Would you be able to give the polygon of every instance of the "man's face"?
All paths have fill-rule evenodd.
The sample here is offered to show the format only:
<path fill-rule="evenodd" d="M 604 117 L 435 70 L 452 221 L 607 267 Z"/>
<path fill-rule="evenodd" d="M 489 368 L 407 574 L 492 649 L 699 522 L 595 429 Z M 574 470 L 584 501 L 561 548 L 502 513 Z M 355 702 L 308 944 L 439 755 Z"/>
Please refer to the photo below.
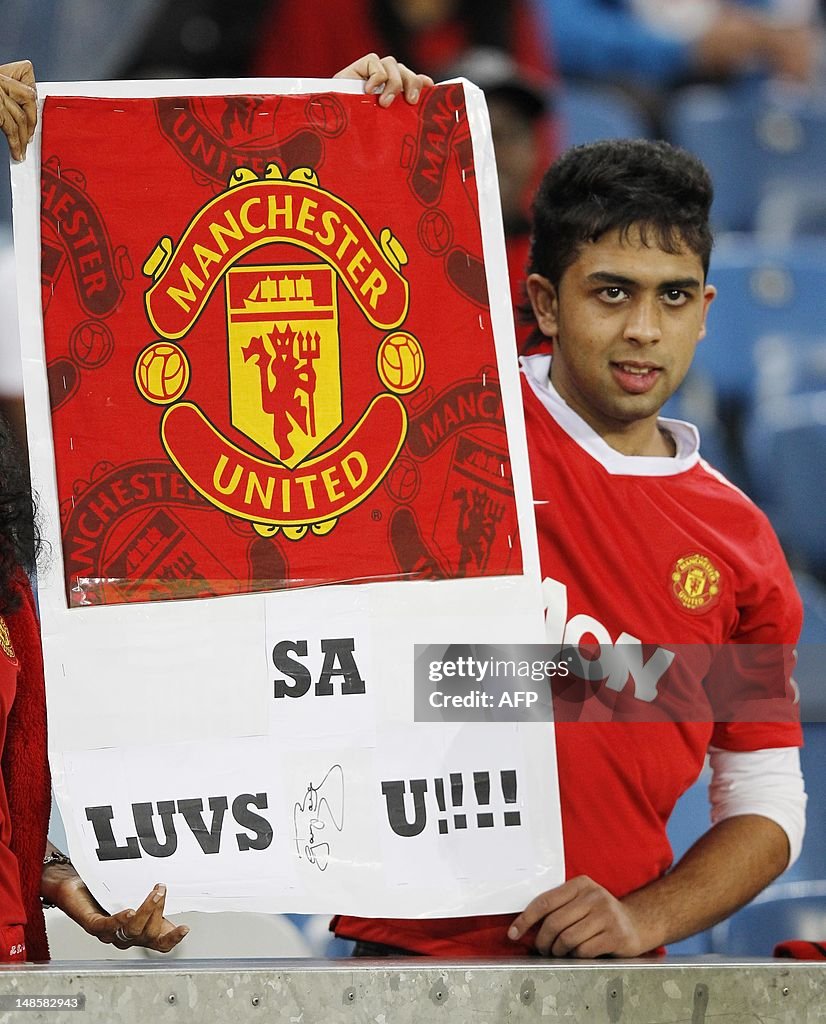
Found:
<path fill-rule="evenodd" d="M 697 342 L 704 336 L 707 310 L 716 290 L 704 285 L 701 259 L 687 248 L 674 255 L 661 250 L 650 236 L 650 246 L 643 245 L 638 229 L 633 228 L 624 239 L 616 230 L 584 245 L 575 262 L 564 272 L 557 291 L 545 278 L 532 274 L 527 284 L 540 329 L 555 341 L 551 380 L 563 399 L 611 445 L 626 454 L 672 454 L 656 423 L 658 411 L 682 381 L 690 365 Z"/>

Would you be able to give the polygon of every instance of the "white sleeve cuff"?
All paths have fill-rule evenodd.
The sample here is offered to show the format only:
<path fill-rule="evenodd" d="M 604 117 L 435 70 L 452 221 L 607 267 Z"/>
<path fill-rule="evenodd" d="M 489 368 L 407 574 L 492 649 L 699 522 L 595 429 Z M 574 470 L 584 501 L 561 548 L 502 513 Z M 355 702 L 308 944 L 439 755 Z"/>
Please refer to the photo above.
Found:
<path fill-rule="evenodd" d="M 788 838 L 790 849 L 788 867 L 794 863 L 801 851 L 805 829 L 806 794 L 800 764 L 799 750 L 795 747 L 784 747 L 745 751 L 730 751 L 712 746 L 708 749 L 712 776 L 709 789 L 712 824 L 737 815 L 752 814 L 761 815 L 774 821 L 784 830 Z"/>

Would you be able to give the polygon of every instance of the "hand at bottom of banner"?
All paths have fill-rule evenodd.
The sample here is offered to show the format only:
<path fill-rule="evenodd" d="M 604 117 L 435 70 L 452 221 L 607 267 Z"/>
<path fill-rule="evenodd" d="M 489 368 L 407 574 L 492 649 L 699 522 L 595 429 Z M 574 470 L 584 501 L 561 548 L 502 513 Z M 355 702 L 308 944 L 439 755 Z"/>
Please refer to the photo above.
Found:
<path fill-rule="evenodd" d="M 135 946 L 143 946 L 161 952 L 168 952 L 188 934 L 189 928 L 185 925 L 176 926 L 163 916 L 166 888 L 164 884 L 157 884 L 137 910 L 127 909 L 112 915 L 96 915 L 95 920 L 84 926 L 91 934 L 95 934 L 101 941 L 113 943 L 117 948 L 125 949 Z"/>
<path fill-rule="evenodd" d="M 170 951 L 188 934 L 189 928 L 184 925 L 176 926 L 165 918 L 163 914 L 166 892 L 166 885 L 157 884 L 137 909 L 125 909 L 111 915 L 106 912 L 95 899 L 81 878 L 75 873 L 72 877 L 64 879 L 53 891 L 50 898 L 57 906 L 90 934 L 97 937 L 101 942 L 110 943 L 121 949 L 142 946 L 164 953 Z"/>
<path fill-rule="evenodd" d="M 508 938 L 517 942 L 532 926 L 539 925 L 534 942 L 536 950 L 543 956 L 594 958 L 608 955 L 613 956 L 637 957 L 650 948 L 641 936 L 633 915 L 622 902 L 587 876 L 578 876 L 537 896 L 513 922 L 508 931 Z"/>

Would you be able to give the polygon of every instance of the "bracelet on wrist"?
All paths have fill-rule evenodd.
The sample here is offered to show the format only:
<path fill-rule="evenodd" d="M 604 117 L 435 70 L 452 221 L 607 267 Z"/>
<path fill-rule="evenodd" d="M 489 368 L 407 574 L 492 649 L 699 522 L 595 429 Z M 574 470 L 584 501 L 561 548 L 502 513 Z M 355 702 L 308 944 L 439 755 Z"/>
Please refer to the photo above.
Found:
<path fill-rule="evenodd" d="M 55 849 L 44 856 L 43 865 L 46 866 L 53 864 L 71 865 L 70 857 Z"/>
<path fill-rule="evenodd" d="M 43 863 L 43 868 L 55 864 L 60 865 L 71 865 L 70 857 L 55 849 L 44 856 Z M 56 905 L 42 896 L 40 898 L 43 909 L 53 909 Z"/>

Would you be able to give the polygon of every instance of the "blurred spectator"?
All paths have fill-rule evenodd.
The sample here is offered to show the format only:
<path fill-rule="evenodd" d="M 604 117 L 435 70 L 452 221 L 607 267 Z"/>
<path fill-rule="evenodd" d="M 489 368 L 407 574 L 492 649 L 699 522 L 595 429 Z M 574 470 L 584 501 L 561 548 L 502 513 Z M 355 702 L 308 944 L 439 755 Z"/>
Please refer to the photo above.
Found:
<path fill-rule="evenodd" d="M 816 74 L 822 41 L 815 0 L 672 0 L 666 4 L 653 0 L 539 0 L 557 55 L 558 66 L 563 77 L 623 85 L 634 93 L 656 120 L 663 91 L 691 82 L 731 80 L 754 72 L 809 83 Z"/>
<path fill-rule="evenodd" d="M 390 53 L 413 69 L 440 78 L 465 50 L 475 47 L 494 47 L 505 50 L 523 67 L 551 76 L 550 53 L 530 0 L 514 0 L 508 4 L 495 0 L 336 0 L 335 18 L 301 0 L 274 0 L 261 25 L 260 39 L 251 68 L 253 74 L 327 76 L 350 59 L 352 54 L 374 51 L 382 55 Z"/>
<path fill-rule="evenodd" d="M 501 51 L 490 48 L 479 48 L 468 52 L 448 70 L 448 77 L 465 77 L 484 90 L 489 113 L 503 219 L 512 302 L 515 313 L 526 300 L 524 281 L 530 242 L 530 206 L 534 192 L 544 171 L 556 156 L 555 133 L 550 129 L 549 114 L 552 107 L 551 82 L 523 68 Z M 517 345 L 519 349 L 532 331 L 530 325 L 520 323 L 516 318 Z"/>
<path fill-rule="evenodd" d="M 237 77 L 246 75 L 262 15 L 269 10 L 271 0 L 246 0 L 240 4 L 228 4 L 221 0 L 156 0 L 154 17 L 148 21 L 139 43 L 132 48 L 121 69 L 121 78 L 180 78 Z M 342 60 L 326 69 L 325 78 L 331 75 L 365 50 L 352 50 L 344 54 Z M 305 18 L 313 24 L 319 17 L 318 8 L 305 8 Z"/>

